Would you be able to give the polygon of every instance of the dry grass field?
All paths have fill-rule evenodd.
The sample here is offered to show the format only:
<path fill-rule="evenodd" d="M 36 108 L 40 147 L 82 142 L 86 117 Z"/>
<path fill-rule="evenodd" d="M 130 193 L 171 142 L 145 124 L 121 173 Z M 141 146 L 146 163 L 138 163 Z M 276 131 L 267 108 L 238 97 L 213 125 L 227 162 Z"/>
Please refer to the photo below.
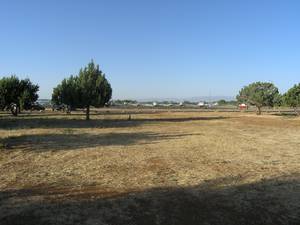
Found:
<path fill-rule="evenodd" d="M 100 113 L 91 116 L 92 121 L 83 121 L 84 115 L 78 114 L 66 115 L 58 113 L 45 113 L 27 114 L 14 118 L 6 114 L 0 114 L 0 225 L 17 224 L 46 224 L 73 225 L 78 224 L 117 225 L 126 224 L 133 225 L 176 224 L 189 225 L 193 224 L 214 225 L 300 225 L 300 119 L 295 117 L 268 115 L 259 116 L 249 113 L 191 112 L 146 112 L 132 113 L 130 122 L 125 111 L 117 110 L 112 113 Z"/>

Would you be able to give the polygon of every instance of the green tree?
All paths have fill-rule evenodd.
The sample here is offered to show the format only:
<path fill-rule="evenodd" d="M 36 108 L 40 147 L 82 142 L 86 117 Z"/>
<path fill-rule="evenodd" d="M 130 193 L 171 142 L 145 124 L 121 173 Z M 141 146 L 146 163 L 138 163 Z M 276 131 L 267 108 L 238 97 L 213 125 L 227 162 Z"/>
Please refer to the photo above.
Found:
<path fill-rule="evenodd" d="M 27 110 L 31 108 L 32 104 L 38 100 L 38 96 L 37 92 L 39 91 L 39 86 L 34 84 L 28 79 L 23 79 L 25 80 L 21 80 L 19 86 L 19 103 L 20 109 L 24 109 Z"/>
<path fill-rule="evenodd" d="M 0 109 L 3 110 L 5 106 L 5 102 L 4 95 L 0 87 Z"/>
<path fill-rule="evenodd" d="M 53 89 L 52 97 L 51 101 L 53 105 L 54 104 L 58 105 L 62 104 L 62 98 L 61 100 L 62 92 L 62 87 L 60 83 L 59 85 L 58 85 L 54 88 Z"/>
<path fill-rule="evenodd" d="M 37 93 L 39 89 L 39 86 L 34 84 L 28 79 L 20 80 L 17 76 L 13 75 L 9 77 L 3 77 L 0 81 L 0 95 L 1 93 L 0 102 L 0 106 L 2 110 L 7 107 L 8 107 L 13 103 L 17 105 L 18 111 L 22 109 L 29 109 L 34 102 L 38 99 L 38 95 Z"/>
<path fill-rule="evenodd" d="M 75 109 L 77 107 L 81 107 L 80 102 L 80 97 L 81 99 L 78 81 L 78 77 L 72 75 L 68 78 L 63 80 L 58 86 L 53 89 L 52 98 L 52 103 L 59 105 L 61 104 L 65 104 L 70 105 L 71 109 Z"/>
<path fill-rule="evenodd" d="M 291 107 L 293 107 L 297 115 L 299 115 L 300 114 L 298 110 L 297 109 L 300 105 L 300 83 L 295 85 L 291 88 L 283 95 L 282 100 L 284 105 Z"/>
<path fill-rule="evenodd" d="M 7 107 L 12 103 L 18 103 L 19 93 L 19 85 L 20 81 L 19 80 L 15 75 L 8 77 L 3 77 L 0 81 L 0 90 L 2 98 L 2 103 L 1 107 L 2 111 L 5 107 Z"/>
<path fill-rule="evenodd" d="M 261 113 L 261 108 L 265 106 L 273 107 L 278 101 L 280 98 L 279 92 L 277 87 L 273 84 L 268 82 L 255 82 L 247 86 L 243 87 L 240 91 L 238 96 L 237 97 L 238 102 L 242 103 L 241 102 L 249 104 L 254 105 L 257 107 L 257 114 L 260 115 Z"/>
<path fill-rule="evenodd" d="M 67 79 L 64 79 L 61 84 L 54 88 L 52 96 L 52 102 L 59 104 L 67 104 L 73 108 L 77 108 L 81 107 L 86 108 L 86 120 L 89 120 L 90 116 L 90 106 L 98 107 L 102 107 L 111 100 L 112 93 L 112 89 L 110 84 L 106 78 L 104 73 L 99 69 L 99 65 L 95 65 L 92 60 L 86 67 L 80 70 L 78 76 L 71 76 Z"/>

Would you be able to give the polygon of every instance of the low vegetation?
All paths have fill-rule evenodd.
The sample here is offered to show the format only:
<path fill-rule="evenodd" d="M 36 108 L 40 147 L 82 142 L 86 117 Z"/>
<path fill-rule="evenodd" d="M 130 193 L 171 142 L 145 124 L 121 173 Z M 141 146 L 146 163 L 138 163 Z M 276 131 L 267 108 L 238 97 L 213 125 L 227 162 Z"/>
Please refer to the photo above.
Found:
<path fill-rule="evenodd" d="M 87 121 L 81 120 L 86 116 L 78 112 L 68 115 L 58 112 L 34 113 L 18 117 L 12 117 L 7 114 L 0 114 L 0 225 L 33 224 L 116 224 L 137 224 L 141 225 L 166 224 L 180 224 L 285 225 L 300 225 L 300 176 L 299 171 L 300 121 L 298 117 L 285 117 L 274 115 L 263 115 L 259 117 L 248 113 L 162 112 L 151 113 L 139 111 L 128 121 L 128 113 L 124 109 L 110 113 L 100 110 L 93 113 L 93 120 Z"/>

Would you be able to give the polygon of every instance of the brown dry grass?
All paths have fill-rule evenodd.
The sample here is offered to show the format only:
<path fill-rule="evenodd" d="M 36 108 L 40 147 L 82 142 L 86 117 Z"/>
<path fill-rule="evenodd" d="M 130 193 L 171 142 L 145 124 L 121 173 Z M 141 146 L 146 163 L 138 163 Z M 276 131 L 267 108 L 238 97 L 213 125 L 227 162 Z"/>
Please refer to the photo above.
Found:
<path fill-rule="evenodd" d="M 237 113 L 195 112 L 152 112 L 132 114 L 132 120 L 127 122 L 128 114 L 122 110 L 112 113 L 100 113 L 92 116 L 92 121 L 82 121 L 84 115 L 78 114 L 67 116 L 58 113 L 29 114 L 19 118 L 13 118 L 4 114 L 0 114 L 0 224 L 262 224 L 267 225 L 300 224 L 300 119 L 296 118 L 267 115 L 259 117 L 253 114 Z"/>

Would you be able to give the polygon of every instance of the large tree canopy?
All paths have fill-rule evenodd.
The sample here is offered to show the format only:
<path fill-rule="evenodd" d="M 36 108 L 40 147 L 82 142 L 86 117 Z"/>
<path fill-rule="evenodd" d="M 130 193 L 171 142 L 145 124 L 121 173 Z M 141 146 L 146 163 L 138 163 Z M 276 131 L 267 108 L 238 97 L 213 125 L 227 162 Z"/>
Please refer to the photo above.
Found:
<path fill-rule="evenodd" d="M 297 107 L 300 107 L 300 83 L 295 85 L 286 92 L 283 96 L 283 103 L 288 106 L 294 108 L 296 113 L 299 115 L 299 112 L 297 111 Z"/>
<path fill-rule="evenodd" d="M 110 84 L 106 78 L 104 73 L 99 69 L 99 65 L 95 65 L 93 61 L 84 68 L 80 70 L 78 76 L 71 76 L 68 78 L 63 80 L 53 91 L 52 98 L 52 102 L 56 104 L 64 104 L 68 105 L 72 108 L 79 108 L 81 107 L 86 108 L 86 118 L 88 121 L 89 117 L 90 106 L 98 107 L 102 107 L 111 100 L 112 93 L 112 89 Z"/>
<path fill-rule="evenodd" d="M 24 109 L 26 110 L 31 108 L 32 104 L 38 99 L 38 95 L 37 93 L 39 90 L 39 86 L 34 84 L 28 79 L 21 80 L 17 77 L 13 75 L 9 77 L 3 77 L 0 81 L 0 107 L 2 110 L 7 107 L 9 107 L 12 103 L 16 104 L 19 110 Z"/>
<path fill-rule="evenodd" d="M 237 95 L 237 100 L 240 102 L 251 104 L 256 106 L 258 111 L 256 112 L 261 115 L 261 108 L 265 106 L 269 106 L 271 107 L 275 105 L 280 99 L 280 95 L 278 89 L 273 83 L 265 82 L 257 82 L 247 85 L 241 89 L 238 96 Z"/>

